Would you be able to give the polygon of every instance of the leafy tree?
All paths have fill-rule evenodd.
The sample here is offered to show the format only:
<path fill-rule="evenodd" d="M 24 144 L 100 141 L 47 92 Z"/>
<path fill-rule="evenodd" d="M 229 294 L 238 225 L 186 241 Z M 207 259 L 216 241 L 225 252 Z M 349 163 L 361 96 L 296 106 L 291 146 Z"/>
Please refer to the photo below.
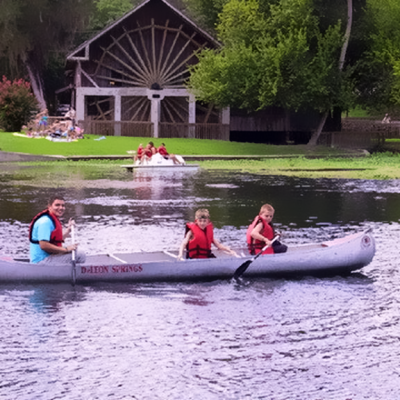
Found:
<path fill-rule="evenodd" d="M 95 9 L 92 15 L 90 25 L 93 30 L 102 29 L 108 24 L 112 22 L 120 17 L 125 13 L 129 11 L 141 1 L 139 0 L 93 0 Z"/>
<path fill-rule="evenodd" d="M 4 76 L 0 84 L 0 122 L 6 131 L 20 131 L 22 126 L 27 123 L 30 119 L 32 112 L 37 111 L 37 107 L 38 105 L 36 100 L 32 93 L 30 84 L 22 79 L 16 80 L 12 82 Z"/>
<path fill-rule="evenodd" d="M 295 110 L 313 108 L 323 113 L 335 106 L 345 107 L 351 97 L 352 88 L 351 83 L 339 68 L 339 59 L 343 42 L 340 22 L 327 27 L 322 33 L 311 0 L 283 0 L 262 8 L 256 0 L 243 1 L 239 0 L 231 0 L 224 6 L 217 29 L 218 37 L 224 45 L 220 50 L 205 50 L 200 55 L 200 62 L 192 67 L 189 87 L 200 100 L 212 102 L 222 107 L 233 106 L 250 110 L 262 109 L 272 105 Z"/>
<path fill-rule="evenodd" d="M 42 109 L 46 108 L 43 78 L 43 74 L 51 55 L 64 54 L 70 49 L 74 35 L 78 29 L 82 28 L 88 20 L 92 5 L 92 0 L 2 0 L 0 18 L 0 56 L 7 59 L 10 67 L 20 75 L 28 74 L 35 95 Z"/>
<path fill-rule="evenodd" d="M 187 6 L 189 11 L 194 17 L 199 24 L 212 31 L 214 31 L 218 20 L 218 15 L 222 12 L 224 5 L 230 0 L 183 0 Z"/>
<path fill-rule="evenodd" d="M 366 15 L 365 32 L 368 32 L 368 41 L 369 47 L 363 56 L 359 63 L 358 89 L 360 94 L 361 104 L 372 112 L 390 112 L 399 115 L 400 97 L 400 4 L 397 0 L 367 0 Z"/>

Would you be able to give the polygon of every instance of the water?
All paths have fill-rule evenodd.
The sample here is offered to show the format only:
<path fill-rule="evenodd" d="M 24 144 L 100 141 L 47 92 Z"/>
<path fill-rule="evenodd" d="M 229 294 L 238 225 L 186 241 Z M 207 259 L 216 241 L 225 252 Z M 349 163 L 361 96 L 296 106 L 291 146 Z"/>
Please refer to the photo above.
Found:
<path fill-rule="evenodd" d="M 200 206 L 209 208 L 215 227 L 215 235 L 222 242 L 232 246 L 243 243 L 246 227 L 263 203 L 269 202 L 276 207 L 275 222 L 284 233 L 284 243 L 290 244 L 323 240 L 372 226 L 377 243 L 377 252 L 372 264 L 347 277 L 317 278 L 309 277 L 298 280 L 256 279 L 241 287 L 225 280 L 203 283 L 102 284 L 91 286 L 47 285 L 0 285 L 0 399 L 296 399 L 319 400 L 398 399 L 400 394 L 399 339 L 399 276 L 397 259 L 399 252 L 400 186 L 398 181 L 313 180 L 219 172 L 126 174 L 118 169 L 69 167 L 61 170 L 57 167 L 14 169 L 0 172 L 0 253 L 27 256 L 27 230 L 31 217 L 43 208 L 50 193 L 60 191 L 67 200 L 67 217 L 75 216 L 79 226 L 77 234 L 81 246 L 87 253 L 169 249 L 176 249 L 183 237 L 184 224 Z"/>

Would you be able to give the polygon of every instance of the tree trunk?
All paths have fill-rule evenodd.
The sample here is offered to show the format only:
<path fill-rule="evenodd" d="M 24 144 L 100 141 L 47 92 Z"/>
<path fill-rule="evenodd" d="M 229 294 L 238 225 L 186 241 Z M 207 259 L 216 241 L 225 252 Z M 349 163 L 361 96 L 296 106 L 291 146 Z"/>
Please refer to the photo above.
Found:
<path fill-rule="evenodd" d="M 348 17 L 345 35 L 344 37 L 344 41 L 341 52 L 339 62 L 339 71 L 342 71 L 345 60 L 348 44 L 351 32 L 352 20 L 352 0 L 347 0 L 347 5 Z M 323 114 L 317 128 L 313 133 L 308 143 L 309 146 L 314 146 L 316 145 L 321 134 L 330 110 L 326 110 Z"/>
<path fill-rule="evenodd" d="M 42 80 L 40 74 L 36 72 L 36 74 L 34 68 L 30 63 L 29 61 L 26 61 L 26 65 L 30 79 L 30 81 L 32 88 L 34 94 L 39 104 L 40 108 L 41 111 L 45 110 L 47 107 L 45 99 L 44 100 L 43 87 Z"/>
<path fill-rule="evenodd" d="M 316 146 L 320 135 L 325 124 L 327 118 L 329 114 L 329 111 L 325 111 L 322 115 L 320 119 L 319 123 L 316 130 L 313 133 L 307 145 L 310 146 Z"/>
<path fill-rule="evenodd" d="M 351 32 L 352 22 L 352 0 L 347 0 L 348 10 L 348 17 L 345 35 L 344 42 L 343 44 L 339 62 L 339 70 L 342 71 L 345 60 L 345 58 L 349 41 Z"/>

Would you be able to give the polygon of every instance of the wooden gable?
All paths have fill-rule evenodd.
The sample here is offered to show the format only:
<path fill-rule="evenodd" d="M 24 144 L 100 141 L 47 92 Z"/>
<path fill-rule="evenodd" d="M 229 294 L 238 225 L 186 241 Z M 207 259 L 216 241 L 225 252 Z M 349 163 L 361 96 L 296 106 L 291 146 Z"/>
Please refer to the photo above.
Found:
<path fill-rule="evenodd" d="M 205 47 L 214 48 L 219 45 L 211 36 L 197 26 L 175 8 L 163 0 L 147 0 L 117 21 L 80 46 L 66 57 L 68 61 L 81 63 L 82 73 L 80 86 L 87 87 L 137 87 L 153 89 L 176 88 L 182 88 L 189 75 L 188 66 L 195 64 L 197 60 L 197 52 Z"/>

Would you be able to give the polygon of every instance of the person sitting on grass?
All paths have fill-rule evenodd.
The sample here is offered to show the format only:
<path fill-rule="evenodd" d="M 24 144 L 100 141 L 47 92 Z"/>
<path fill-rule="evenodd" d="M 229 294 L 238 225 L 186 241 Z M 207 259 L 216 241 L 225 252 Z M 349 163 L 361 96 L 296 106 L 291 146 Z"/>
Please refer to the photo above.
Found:
<path fill-rule="evenodd" d="M 262 248 L 269 244 L 269 247 L 262 253 L 266 254 L 283 253 L 287 251 L 287 246 L 276 240 L 272 244 L 272 240 L 276 236 L 273 226 L 271 222 L 274 216 L 275 209 L 269 204 L 264 204 L 261 208 L 259 213 L 250 225 L 247 230 L 246 238 L 249 251 L 252 256 L 260 252 Z"/>
<path fill-rule="evenodd" d="M 178 260 L 182 260 L 184 251 L 186 248 L 186 258 L 190 259 L 207 258 L 215 258 L 215 255 L 211 251 L 211 245 L 214 244 L 217 248 L 235 256 L 238 257 L 236 253 L 228 247 L 221 244 L 213 235 L 213 226 L 210 220 L 210 215 L 208 209 L 198 209 L 195 214 L 195 222 L 186 224 L 186 234 L 184 239 L 181 244 L 178 256 Z"/>

